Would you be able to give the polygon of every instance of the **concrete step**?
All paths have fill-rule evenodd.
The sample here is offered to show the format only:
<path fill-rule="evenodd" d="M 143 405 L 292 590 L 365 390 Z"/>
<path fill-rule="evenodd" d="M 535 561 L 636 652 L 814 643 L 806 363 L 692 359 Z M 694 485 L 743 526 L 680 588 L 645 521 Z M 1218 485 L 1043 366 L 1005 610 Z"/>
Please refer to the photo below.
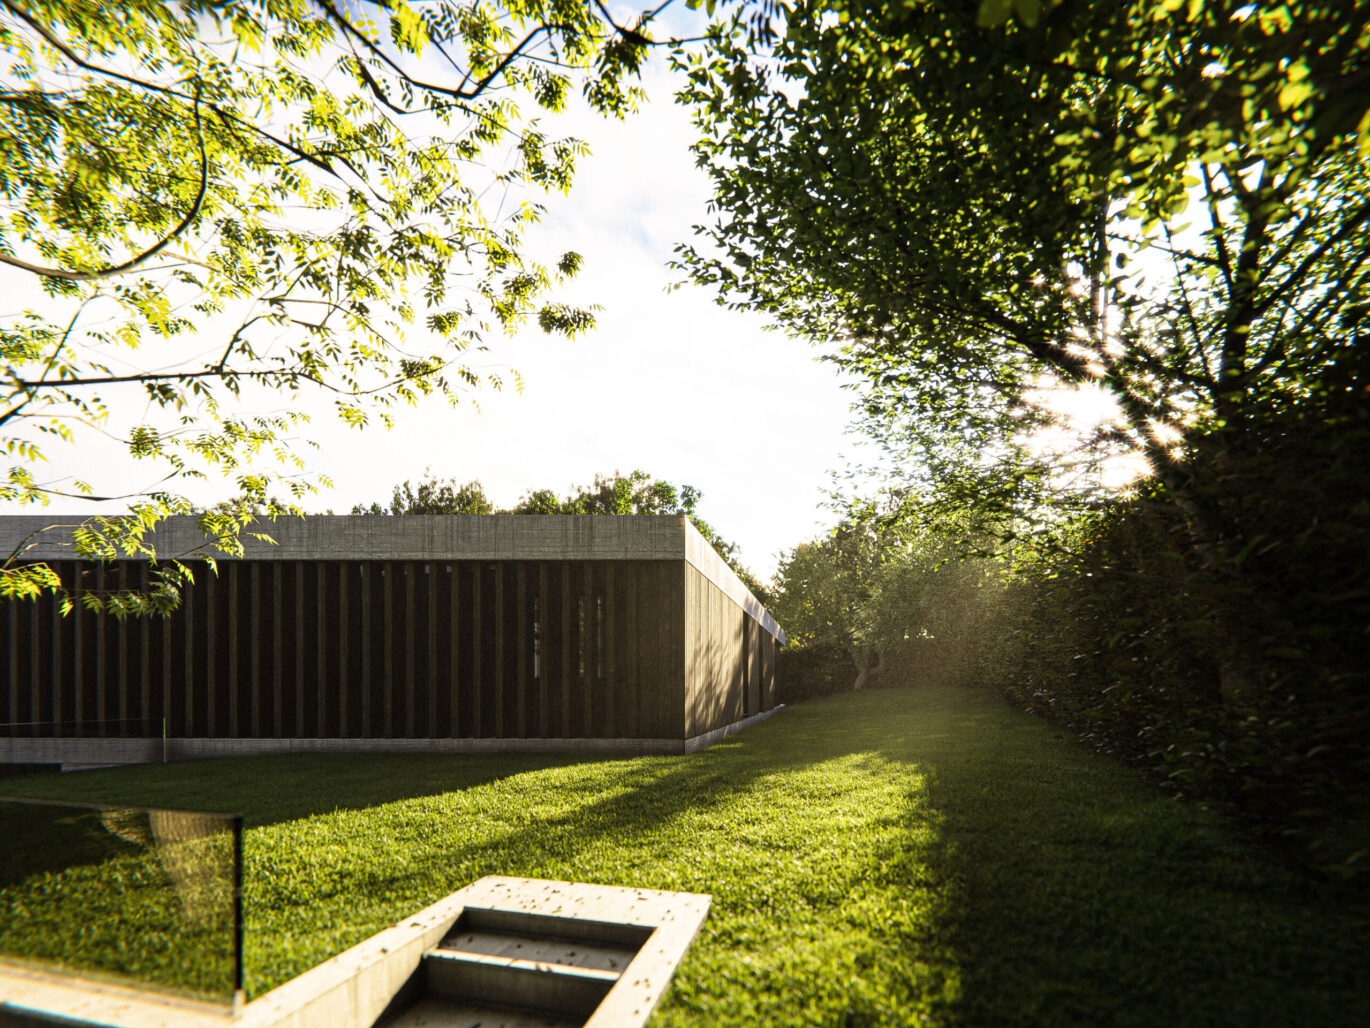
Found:
<path fill-rule="evenodd" d="M 596 1009 L 649 936 L 652 930 L 627 924 L 535 914 L 522 911 L 467 908 L 439 945 L 422 958 L 427 1001 L 422 1015 L 428 1024 L 459 1024 L 468 1005 L 487 1005 L 514 1018 L 531 1018 L 530 1024 L 553 1023 L 582 1024 Z M 455 1020 L 427 1020 L 438 1016 Z"/>
<path fill-rule="evenodd" d="M 586 969 L 610 973 L 616 978 L 636 954 L 636 948 L 603 945 L 561 937 L 480 930 L 471 930 L 446 938 L 437 951 L 446 954 L 464 954 L 476 958 L 529 962 L 578 969 Z"/>
<path fill-rule="evenodd" d="M 419 1000 L 393 1019 L 385 1022 L 385 1028 L 582 1028 L 584 1017 L 569 1018 L 484 1004 L 456 1001 L 430 996 Z"/>
<path fill-rule="evenodd" d="M 582 1022 L 592 1014 L 618 979 L 618 974 L 600 970 L 482 955 L 434 951 L 424 956 L 424 967 L 428 997 L 494 1004 L 538 1013 L 577 1018 Z"/>

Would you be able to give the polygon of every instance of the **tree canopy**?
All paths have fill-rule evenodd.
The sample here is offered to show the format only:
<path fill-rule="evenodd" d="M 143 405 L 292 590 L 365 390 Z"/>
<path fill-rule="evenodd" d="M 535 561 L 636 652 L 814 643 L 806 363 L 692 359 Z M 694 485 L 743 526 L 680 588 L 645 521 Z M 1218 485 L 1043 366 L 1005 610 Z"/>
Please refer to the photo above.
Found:
<path fill-rule="evenodd" d="M 497 509 L 478 480 L 459 485 L 454 478 L 438 479 L 429 470 L 417 485 L 406 481 L 395 486 L 390 503 L 357 504 L 352 510 L 353 514 L 390 515 L 432 514 L 476 515 L 495 514 L 534 515 L 674 515 L 687 517 L 745 584 L 763 603 L 768 602 L 769 591 L 740 561 L 737 545 L 724 539 L 696 510 L 703 495 L 695 487 L 685 484 L 677 486 L 639 469 L 628 474 L 596 475 L 591 485 L 572 486 L 563 498 L 551 488 L 529 489 L 512 508 Z"/>
<path fill-rule="evenodd" d="M 899 684 L 974 684 L 980 661 L 996 649 L 993 641 L 1004 592 L 1004 564 L 984 556 L 968 557 L 960 548 L 956 526 L 944 525 L 934 529 L 896 524 L 859 516 L 846 518 L 827 536 L 801 544 L 782 555 L 775 579 L 773 611 L 796 650 L 814 652 L 821 663 L 823 652 L 841 652 L 855 672 L 850 687 L 856 690 L 881 681 L 887 671 L 896 671 Z"/>
<path fill-rule="evenodd" d="M 295 438 L 304 416 L 291 397 L 309 390 L 332 397 L 338 416 L 355 427 L 390 421 L 389 408 L 435 394 L 454 402 L 463 390 L 501 378 L 469 361 L 492 332 L 533 318 L 547 331 L 575 334 L 591 325 L 590 313 L 559 303 L 548 291 L 581 264 L 575 252 L 540 260 L 523 250 L 523 231 L 542 213 L 539 194 L 567 189 L 583 143 L 544 134 L 535 113 L 561 111 L 577 84 L 595 111 L 622 116 L 638 101 L 633 77 L 651 42 L 650 15 L 618 25 L 600 3 L 535 0 L 490 3 L 300 0 L 143 0 L 95 6 L 80 0 L 3 0 L 0 4 L 0 132 L 6 156 L 0 170 L 0 261 L 19 309 L 0 313 L 0 445 L 9 458 L 0 501 L 41 504 L 54 497 L 128 500 L 130 516 L 94 521 L 77 546 L 88 557 L 141 552 L 143 534 L 162 515 L 192 510 L 181 490 L 187 477 L 228 474 L 246 495 L 262 497 L 274 482 L 298 498 L 314 484 Z M 151 467 L 147 484 L 74 482 L 43 471 L 53 446 L 109 436 Z M 25 597 L 60 586 L 51 574 L 3 554 L 0 595 Z M 201 513 L 206 531 L 231 549 L 240 523 L 227 512 Z"/>
<path fill-rule="evenodd" d="M 394 486 L 390 503 L 384 506 L 376 501 L 368 505 L 358 504 L 351 509 L 351 514 L 390 515 L 487 515 L 496 513 L 494 506 L 485 493 L 482 485 L 477 479 L 460 485 L 453 479 L 439 480 L 429 471 L 416 486 L 407 480 Z"/>
<path fill-rule="evenodd" d="M 913 0 L 897 5 L 797 0 L 773 12 L 761 5 L 717 25 L 708 50 L 683 61 L 702 137 L 695 151 L 716 185 L 715 216 L 678 261 L 730 304 L 758 309 L 795 334 L 826 342 L 836 362 L 857 377 L 861 425 L 888 447 L 910 514 L 935 522 L 952 511 L 970 515 L 958 531 L 1018 533 L 1019 576 L 996 679 L 1016 701 L 1067 723 L 1083 740 L 1143 762 L 1174 789 L 1230 804 L 1262 832 L 1299 848 L 1301 859 L 1342 878 L 1363 869 L 1370 794 L 1370 679 L 1365 666 L 1370 408 L 1370 175 L 1370 5 L 1333 0 L 1250 3 L 1233 0 Z M 1038 394 L 1079 386 L 1107 393 L 1117 410 L 1079 440 L 1074 469 L 1030 438 L 1054 420 Z M 1151 474 L 1117 494 L 1100 488 L 1098 464 L 1121 453 L 1143 456 Z"/>
<path fill-rule="evenodd" d="M 1190 487 L 1186 459 L 1201 450 L 1237 459 L 1258 416 L 1318 404 L 1329 369 L 1349 359 L 1366 326 L 1370 207 L 1370 91 L 1365 86 L 1370 10 L 1329 0 L 1268 5 L 1176 0 L 867 4 L 784 3 L 776 20 L 739 15 L 715 28 L 712 45 L 683 63 L 702 136 L 695 151 L 716 185 L 716 218 L 678 260 L 730 304 L 763 310 L 796 334 L 837 344 L 836 362 L 860 377 L 866 426 L 911 462 L 957 504 L 987 502 L 1021 516 L 1092 492 L 1068 489 L 1021 444 L 1026 432 L 1050 419 L 1031 398 L 1041 384 L 1091 383 L 1107 391 L 1119 409 L 1089 443 L 1143 453 L 1215 563 L 1228 559 L 1222 504 Z"/>

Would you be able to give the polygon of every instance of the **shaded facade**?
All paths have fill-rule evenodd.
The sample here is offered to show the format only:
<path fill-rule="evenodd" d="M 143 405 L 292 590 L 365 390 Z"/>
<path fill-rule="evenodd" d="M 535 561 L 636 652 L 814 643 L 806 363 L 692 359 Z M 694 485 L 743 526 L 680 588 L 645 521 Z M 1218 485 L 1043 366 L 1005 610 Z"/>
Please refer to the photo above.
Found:
<path fill-rule="evenodd" d="M 120 620 L 79 609 L 80 592 L 144 587 L 151 569 L 145 560 L 93 565 L 68 559 L 60 540 L 47 536 L 24 557 L 47 560 L 74 592 L 79 610 L 62 618 L 54 600 L 0 606 L 5 705 L 0 710 L 0 760 L 118 761 L 118 752 L 157 759 L 156 747 L 58 746 L 58 740 L 165 740 L 170 757 L 293 749 L 556 749 L 688 750 L 775 706 L 775 653 L 784 633 L 686 519 L 675 517 L 489 516 L 319 517 L 280 520 L 264 527 L 279 545 L 247 541 L 244 559 L 220 560 L 218 575 L 201 566 L 173 617 Z M 171 519 L 155 537 L 158 555 L 188 554 L 203 542 L 188 519 Z M 40 519 L 0 518 L 0 544 L 12 548 Z"/>

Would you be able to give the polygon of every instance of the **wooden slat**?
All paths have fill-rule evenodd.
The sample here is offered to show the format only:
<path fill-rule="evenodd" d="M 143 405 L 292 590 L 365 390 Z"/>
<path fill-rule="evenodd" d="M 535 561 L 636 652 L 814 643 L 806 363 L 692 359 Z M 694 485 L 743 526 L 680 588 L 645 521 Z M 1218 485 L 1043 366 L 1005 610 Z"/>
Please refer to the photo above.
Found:
<path fill-rule="evenodd" d="M 427 659 L 426 668 L 428 687 L 428 724 L 426 734 L 427 738 L 436 738 L 438 734 L 437 702 L 438 694 L 437 651 L 437 608 L 439 565 L 430 563 L 426 568 L 426 583 L 428 592 L 427 615 Z"/>
<path fill-rule="evenodd" d="M 168 734 L 185 735 L 184 728 L 180 723 L 175 708 L 175 701 L 173 679 L 174 628 L 178 622 L 179 608 L 178 614 L 160 619 L 161 629 L 160 636 L 162 655 L 161 663 L 162 675 L 162 703 L 163 716 L 166 721 Z M 184 604 L 184 589 L 182 603 Z"/>
<path fill-rule="evenodd" d="M 337 594 L 339 607 L 338 634 L 338 672 L 336 680 L 338 687 L 339 726 L 338 737 L 349 736 L 349 700 L 350 686 L 348 652 L 351 635 L 348 622 L 348 598 L 355 582 L 361 581 L 360 575 L 355 577 L 350 573 L 358 567 L 348 563 L 339 565 Z"/>
<path fill-rule="evenodd" d="M 43 664 L 41 642 L 41 605 L 37 602 L 24 605 L 28 623 L 29 693 L 29 715 L 26 720 L 34 722 L 41 722 L 49 719 L 45 718 L 42 703 L 42 676 L 41 671 Z M 38 725 L 31 729 L 31 734 L 37 734 L 53 726 L 47 725 Z"/>
<path fill-rule="evenodd" d="M 17 724 L 20 720 L 19 707 L 20 686 L 19 665 L 19 645 L 10 645 L 7 663 L 7 682 L 9 735 L 14 736 L 20 734 Z M 19 612 L 20 604 L 13 602 L 5 604 L 7 608 L 8 628 L 8 638 L 17 641 L 19 637 Z"/>
<path fill-rule="evenodd" d="M 573 564 L 569 561 L 562 562 L 561 591 L 562 632 L 561 641 L 561 737 L 567 738 L 572 736 L 571 714 L 571 698 L 572 682 L 575 670 L 572 664 L 572 629 L 574 618 L 571 588 L 571 581 Z"/>
<path fill-rule="evenodd" d="M 649 671 L 645 680 L 651 723 L 648 731 L 654 737 L 665 737 L 667 720 L 664 708 L 667 702 L 664 662 L 664 651 L 668 637 L 667 612 L 664 566 L 659 561 L 651 566 L 652 591 L 643 612 L 653 626 L 653 644 L 649 648 Z"/>
<path fill-rule="evenodd" d="M 219 620 L 216 610 L 216 600 L 218 588 L 218 574 L 206 567 L 204 571 L 204 600 L 206 628 L 204 635 L 205 699 L 205 716 L 206 734 L 213 737 L 217 726 L 216 664 L 217 658 L 216 646 Z M 189 720 L 197 677 L 193 663 L 193 653 L 197 636 L 193 621 L 188 620 L 185 644 L 187 673 L 186 683 Z"/>
<path fill-rule="evenodd" d="M 667 592 L 669 600 L 667 618 L 669 633 L 664 655 L 665 665 L 669 672 L 670 718 L 667 726 L 673 737 L 686 738 L 685 718 L 688 694 L 685 676 L 686 626 L 685 592 L 687 576 L 693 572 L 693 567 L 683 562 L 666 565 L 668 580 Z"/>
<path fill-rule="evenodd" d="M 82 723 L 86 718 L 85 655 L 85 635 L 88 616 L 81 599 L 85 584 L 79 565 L 73 561 L 72 596 L 74 607 L 71 617 L 73 621 L 73 718 L 78 722 L 74 727 L 74 735 L 85 736 L 87 726 Z M 11 688 L 10 696 L 13 703 L 14 694 Z"/>
<path fill-rule="evenodd" d="M 361 611 L 361 667 L 359 671 L 361 714 L 361 737 L 371 738 L 370 682 L 371 632 L 371 603 L 370 596 L 373 578 L 378 572 L 377 562 L 372 562 L 362 568 L 360 597 Z"/>
<path fill-rule="evenodd" d="M 327 563 L 318 561 L 315 570 L 316 591 L 312 608 L 312 615 L 315 628 L 316 672 L 316 726 L 315 737 L 323 738 L 328 736 L 327 684 L 331 678 L 327 673 L 328 636 L 327 601 Z M 345 578 L 345 565 L 340 565 L 340 577 Z M 340 590 L 345 587 L 345 580 L 340 586 Z"/>
<path fill-rule="evenodd" d="M 448 567 L 449 580 L 448 587 L 448 642 L 447 660 L 448 670 L 447 691 L 450 708 L 448 712 L 448 735 L 458 740 L 463 727 L 459 717 L 462 712 L 462 676 L 458 667 L 458 662 L 462 656 L 462 633 L 459 628 L 462 615 L 462 565 L 454 560 Z"/>
<path fill-rule="evenodd" d="M 295 602 L 294 607 L 294 616 L 295 640 L 294 647 L 295 665 L 293 671 L 295 706 L 295 719 L 293 737 L 300 738 L 310 737 L 305 726 L 306 715 L 305 710 L 306 681 L 305 656 L 305 592 L 306 564 L 298 561 L 292 563 Z"/>
<path fill-rule="evenodd" d="M 495 739 L 503 739 L 504 735 L 504 633 L 506 629 L 504 622 L 504 563 L 496 563 L 495 569 Z"/>
<path fill-rule="evenodd" d="M 608 738 L 622 734 L 615 730 L 616 712 L 615 694 L 617 681 L 615 666 L 616 639 L 615 630 L 616 584 L 614 562 L 607 562 L 605 569 L 603 594 L 604 598 L 602 654 L 605 702 L 601 734 Z"/>
<path fill-rule="evenodd" d="M 140 617 L 140 647 L 138 660 L 140 692 L 140 715 L 144 720 L 143 725 L 144 735 L 153 732 L 160 735 L 162 724 L 155 718 L 151 703 L 151 616 Z M 140 566 L 139 587 L 142 595 L 146 596 L 149 590 L 150 578 L 150 564 L 143 561 Z"/>
<path fill-rule="evenodd" d="M 128 732 L 129 704 L 128 655 L 128 617 L 116 620 L 117 680 L 117 699 L 116 716 L 119 722 L 116 727 L 116 735 Z M 115 565 L 119 573 L 118 586 L 121 592 L 127 587 L 126 577 L 128 564 L 120 562 Z"/>
<path fill-rule="evenodd" d="M 538 708 L 539 714 L 538 737 L 547 738 L 550 732 L 549 717 L 548 661 L 549 625 L 549 591 L 548 584 L 549 578 L 547 562 L 543 561 L 538 564 L 539 579 L 538 596 L 538 654 L 537 681 L 539 701 Z"/>
<path fill-rule="evenodd" d="M 528 609 L 528 599 L 526 577 L 526 565 L 519 561 L 516 572 L 516 619 L 517 623 L 516 636 L 517 643 L 516 678 L 516 724 L 512 726 L 511 737 L 522 738 L 526 736 L 527 714 L 527 648 L 529 644 L 529 628 L 530 613 Z"/>
<path fill-rule="evenodd" d="M 575 604 L 571 598 L 571 574 L 575 565 L 569 561 L 563 561 L 562 567 L 562 739 L 569 739 L 573 733 L 571 726 L 571 684 L 575 679 L 576 670 L 573 660 L 575 650 L 573 633 L 575 629 Z"/>
<path fill-rule="evenodd" d="M 284 736 L 284 701 L 283 647 L 285 623 L 283 602 L 282 561 L 274 560 L 270 562 L 272 583 L 272 605 L 270 615 L 272 630 L 271 686 L 273 727 L 271 735 L 277 738 Z M 254 621 L 260 620 L 265 612 L 258 608 L 254 608 Z"/>
<path fill-rule="evenodd" d="M 249 699 L 250 719 L 249 730 L 251 738 L 261 738 L 263 734 L 261 724 L 262 691 L 261 668 L 261 618 L 257 613 L 262 610 L 260 587 L 260 564 L 254 561 L 250 566 L 248 581 L 248 608 L 250 623 L 248 635 L 250 641 L 249 662 Z"/>
<path fill-rule="evenodd" d="M 397 568 L 403 567 L 392 562 L 387 562 L 383 570 L 381 581 L 383 634 L 383 666 L 382 673 L 383 729 L 385 738 L 393 738 L 397 732 L 394 722 L 394 699 L 395 633 L 394 629 L 395 581 Z"/>
<path fill-rule="evenodd" d="M 482 694 L 483 685 L 482 666 L 483 645 L 482 626 L 483 600 L 482 593 L 482 565 L 478 562 L 472 562 L 472 621 L 473 629 L 471 638 L 472 652 L 472 677 L 468 693 L 471 698 L 472 706 L 471 724 L 473 737 L 481 737 Z"/>
<path fill-rule="evenodd" d="M 656 630 L 656 604 L 655 562 L 643 562 L 641 566 L 637 602 L 639 633 L 641 642 L 638 658 L 638 677 L 637 732 L 641 737 L 655 736 L 655 692 L 657 685 L 653 677 L 653 656 L 660 641 Z"/>
<path fill-rule="evenodd" d="M 106 734 L 107 688 L 107 669 L 108 659 L 106 651 L 108 618 L 102 613 L 95 613 L 95 646 L 96 692 L 95 730 L 101 738 Z M 106 565 L 102 562 L 97 565 L 96 574 L 96 586 L 97 594 L 102 600 L 107 592 Z"/>
<path fill-rule="evenodd" d="M 621 704 L 619 712 L 627 735 L 638 735 L 640 696 L 640 655 L 641 621 L 639 611 L 640 581 L 642 574 L 642 562 L 634 561 L 627 567 L 627 638 L 625 675 L 628 681 L 628 688 L 625 692 L 625 702 Z"/>
<path fill-rule="evenodd" d="M 404 656 L 403 667 L 404 675 L 401 685 L 405 706 L 405 736 L 411 738 L 415 736 L 416 722 L 415 697 L 420 684 L 416 673 L 414 623 L 416 618 L 415 599 L 415 576 L 418 566 L 411 562 L 402 564 L 404 593 Z"/>
<path fill-rule="evenodd" d="M 219 618 L 215 616 L 214 603 L 220 577 L 205 566 L 202 573 L 204 577 L 204 607 L 210 614 L 204 626 L 204 723 L 207 735 L 214 735 L 215 723 L 215 682 L 214 663 L 218 656 L 215 651 L 215 643 L 219 634 Z M 185 631 L 180 645 L 185 654 L 185 735 L 198 735 L 193 729 L 195 723 L 195 703 L 197 674 L 195 668 L 195 649 L 196 643 L 195 620 L 196 592 L 194 588 L 185 599 Z"/>
<path fill-rule="evenodd" d="M 579 690 L 582 703 L 582 716 L 579 723 L 581 729 L 579 733 L 582 737 L 594 737 L 597 712 L 593 697 L 596 674 L 596 662 L 597 655 L 595 651 L 596 617 L 593 583 L 593 565 L 583 561 L 581 587 L 581 629 L 579 641 L 581 648 L 581 672 Z"/>
<path fill-rule="evenodd" d="M 55 631 L 53 656 L 57 703 L 59 707 L 53 716 L 62 722 L 60 735 L 69 736 L 74 735 L 74 682 L 71 658 L 71 653 L 75 630 L 74 621 L 74 610 L 64 616 L 62 612 L 63 597 L 53 595 L 51 609 Z M 66 587 L 73 581 L 74 568 L 64 568 L 59 565 L 54 566 Z"/>
<path fill-rule="evenodd" d="M 240 564 L 230 561 L 222 565 L 227 578 L 228 591 L 228 634 L 226 642 L 228 650 L 228 680 L 226 684 L 228 704 L 228 717 L 227 734 L 231 737 L 237 737 L 239 733 L 239 713 L 240 683 L 238 632 L 238 597 Z"/>
<path fill-rule="evenodd" d="M 60 600 L 57 594 L 49 594 L 46 603 L 46 619 L 51 627 L 50 632 L 50 672 L 51 718 L 53 722 L 54 735 L 66 735 L 68 726 L 63 723 L 65 710 L 63 702 L 62 691 L 68 669 L 63 655 L 62 638 L 65 626 L 59 607 Z"/>

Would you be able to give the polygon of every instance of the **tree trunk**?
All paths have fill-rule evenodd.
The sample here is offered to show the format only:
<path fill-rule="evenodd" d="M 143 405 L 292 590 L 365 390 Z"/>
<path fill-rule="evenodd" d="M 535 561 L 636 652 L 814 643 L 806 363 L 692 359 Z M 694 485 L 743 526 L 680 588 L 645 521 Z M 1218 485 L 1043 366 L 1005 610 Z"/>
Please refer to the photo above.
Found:
<path fill-rule="evenodd" d="M 1169 499 L 1182 518 L 1187 542 L 1198 563 L 1201 576 L 1195 584 L 1197 614 L 1210 625 L 1218 667 L 1217 696 L 1228 706 L 1247 706 L 1254 700 L 1263 675 L 1259 652 L 1259 633 L 1236 599 L 1242 595 L 1243 575 L 1236 552 L 1242 542 L 1220 508 L 1196 496 L 1185 473 L 1177 467 L 1162 465 L 1157 443 L 1147 452 L 1165 485 Z M 1225 433 L 1216 433 L 1205 440 L 1197 458 L 1207 470 L 1234 477 L 1241 455 L 1232 453 L 1236 443 Z"/>
<path fill-rule="evenodd" d="M 885 669 L 886 657 L 884 648 L 874 652 L 871 646 L 854 646 L 849 649 L 849 653 L 857 670 L 857 676 L 852 687 L 854 691 L 866 688 L 872 675 L 877 675 Z M 876 659 L 872 664 L 872 657 Z"/>

